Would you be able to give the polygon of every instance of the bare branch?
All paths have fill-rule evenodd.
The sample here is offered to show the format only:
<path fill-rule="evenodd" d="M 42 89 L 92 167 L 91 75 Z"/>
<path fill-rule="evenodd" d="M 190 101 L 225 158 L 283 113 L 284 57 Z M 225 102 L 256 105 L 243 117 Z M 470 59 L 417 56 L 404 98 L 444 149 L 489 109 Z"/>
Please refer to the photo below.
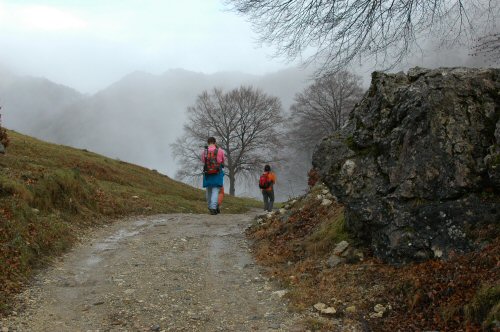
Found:
<path fill-rule="evenodd" d="M 277 160 L 282 136 L 281 130 L 283 121 L 281 104 L 278 98 L 269 96 L 257 89 L 243 86 L 225 93 L 220 89 L 213 89 L 210 93 L 206 91 L 199 95 L 194 106 L 188 107 L 188 120 L 184 127 L 185 133 L 182 137 L 178 138 L 172 148 L 183 169 L 176 174 L 180 179 L 185 180 L 199 178 L 201 171 L 201 151 L 205 141 L 210 136 L 216 136 L 219 145 L 226 151 L 226 160 L 225 171 L 230 183 L 230 193 L 234 194 L 237 177 L 249 178 L 262 168 L 263 164 Z"/>
<path fill-rule="evenodd" d="M 471 49 L 470 56 L 481 57 L 491 64 L 500 64 L 500 33 L 494 33 L 481 37 L 476 40 L 475 45 Z"/>
<path fill-rule="evenodd" d="M 295 101 L 291 108 L 291 114 L 289 120 L 289 135 L 296 144 L 297 148 L 301 148 L 308 151 L 324 137 L 330 134 L 341 127 L 344 123 L 349 113 L 361 98 L 363 91 L 360 85 L 361 78 L 344 70 L 340 72 L 316 79 L 314 83 L 302 92 L 296 94 Z"/>
<path fill-rule="evenodd" d="M 292 60 L 300 57 L 311 48 L 315 50 L 314 55 L 306 59 L 306 63 L 317 61 L 323 63 L 318 75 L 334 73 L 344 69 L 355 59 L 359 57 L 365 61 L 371 58 L 386 68 L 391 68 L 403 60 L 417 44 L 417 38 L 432 35 L 438 37 L 443 41 L 451 44 L 469 42 L 476 36 L 490 30 L 498 18 L 500 3 L 489 0 L 330 0 L 324 1 L 310 0 L 226 0 L 227 4 L 234 10 L 248 17 L 261 37 L 261 42 L 277 46 L 276 56 L 284 55 Z"/>

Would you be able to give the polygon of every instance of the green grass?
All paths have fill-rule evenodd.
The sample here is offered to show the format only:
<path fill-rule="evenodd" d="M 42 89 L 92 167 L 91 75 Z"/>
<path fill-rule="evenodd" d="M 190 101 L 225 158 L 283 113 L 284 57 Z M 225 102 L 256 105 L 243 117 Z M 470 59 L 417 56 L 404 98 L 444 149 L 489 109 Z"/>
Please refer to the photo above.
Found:
<path fill-rule="evenodd" d="M 48 143 L 8 130 L 10 144 L 5 155 L 0 156 L 0 314 L 8 309 L 9 297 L 20 290 L 24 282 L 32 276 L 34 269 L 44 266 L 52 257 L 60 254 L 72 246 L 80 231 L 91 226 L 107 223 L 122 216 L 184 212 L 195 213 L 206 213 L 206 207 L 204 191 L 191 187 L 152 170 L 128 163 L 112 159 L 87 151 Z M 251 207 L 260 207 L 261 203 L 257 200 L 237 198 L 226 195 L 223 206 L 223 213 L 243 213 Z"/>
<path fill-rule="evenodd" d="M 337 213 L 321 224 L 318 229 L 313 232 L 305 241 L 306 247 L 309 252 L 315 253 L 321 255 L 328 253 L 334 248 L 336 244 L 344 240 L 351 242 L 351 240 L 345 228 L 345 222 L 343 209 L 340 209 Z"/>
<path fill-rule="evenodd" d="M 478 290 L 472 300 L 464 308 L 465 315 L 468 321 L 482 325 L 485 330 L 493 328 L 494 322 L 500 320 L 500 285 L 483 285 Z"/>

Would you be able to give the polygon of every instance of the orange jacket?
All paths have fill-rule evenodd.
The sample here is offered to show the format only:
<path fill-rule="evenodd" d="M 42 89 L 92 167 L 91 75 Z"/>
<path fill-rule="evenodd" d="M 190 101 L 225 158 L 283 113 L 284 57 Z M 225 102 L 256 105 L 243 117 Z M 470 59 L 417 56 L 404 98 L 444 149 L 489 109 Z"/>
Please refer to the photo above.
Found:
<path fill-rule="evenodd" d="M 276 182 L 276 177 L 275 173 L 271 171 L 272 172 L 263 172 L 265 173 L 269 174 L 268 175 L 269 180 L 273 183 L 272 184 L 270 187 L 266 189 L 262 189 L 264 192 L 264 190 L 267 191 L 271 191 L 273 190 L 273 186 Z"/>

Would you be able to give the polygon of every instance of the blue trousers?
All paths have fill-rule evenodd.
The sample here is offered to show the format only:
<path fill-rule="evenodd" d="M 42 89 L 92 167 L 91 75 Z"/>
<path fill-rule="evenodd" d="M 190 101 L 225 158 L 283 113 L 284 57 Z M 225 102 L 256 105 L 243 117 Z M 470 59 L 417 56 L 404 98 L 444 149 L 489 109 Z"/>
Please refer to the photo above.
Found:
<path fill-rule="evenodd" d="M 214 210 L 217 208 L 219 191 L 220 191 L 220 187 L 214 186 L 216 187 L 207 187 L 206 190 L 206 198 L 208 206 L 209 209 L 213 209 Z"/>

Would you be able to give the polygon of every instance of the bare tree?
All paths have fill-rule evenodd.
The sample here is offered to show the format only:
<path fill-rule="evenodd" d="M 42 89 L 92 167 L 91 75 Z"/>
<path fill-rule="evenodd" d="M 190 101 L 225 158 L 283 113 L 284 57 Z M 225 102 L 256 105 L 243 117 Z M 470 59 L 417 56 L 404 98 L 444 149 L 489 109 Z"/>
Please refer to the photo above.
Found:
<path fill-rule="evenodd" d="M 307 183 L 308 173 L 311 167 L 312 155 L 315 146 L 323 138 L 342 126 L 353 107 L 361 98 L 363 93 L 360 77 L 345 71 L 341 71 L 335 74 L 331 74 L 318 78 L 309 86 L 295 96 L 295 102 L 290 108 L 290 114 L 287 121 L 286 148 L 283 152 L 287 157 L 288 162 L 284 164 L 281 170 L 282 178 L 288 179 L 287 185 L 290 194 L 294 195 L 307 191 L 308 187 Z"/>
<path fill-rule="evenodd" d="M 175 157 L 179 159 L 183 168 L 177 173 L 177 177 L 183 180 L 194 179 L 199 181 L 202 168 L 200 160 L 201 149 L 210 135 L 216 137 L 219 146 L 226 151 L 225 175 L 229 178 L 229 193 L 234 196 L 237 177 L 251 176 L 261 169 L 263 164 L 275 161 L 278 157 L 278 152 L 281 145 L 282 108 L 279 99 L 268 95 L 257 89 L 243 86 L 226 93 L 220 89 L 214 89 L 210 92 L 206 91 L 199 95 L 194 106 L 188 108 L 188 120 L 184 127 L 185 134 L 178 138 L 172 146 Z"/>
<path fill-rule="evenodd" d="M 470 55 L 484 58 L 488 62 L 491 64 L 500 64 L 500 33 L 493 33 L 481 37 L 477 39 L 474 45 L 471 49 L 472 51 Z"/>
<path fill-rule="evenodd" d="M 443 41 L 455 43 L 466 40 L 470 42 L 474 36 L 485 33 L 492 26 L 499 13 L 500 5 L 498 1 L 484 0 L 327 0 L 323 1 L 313 0 L 226 0 L 226 3 L 238 12 L 248 16 L 255 29 L 261 36 L 261 42 L 277 45 L 277 55 L 284 55 L 292 59 L 301 56 L 312 47 L 315 53 L 306 62 L 319 60 L 324 64 L 318 74 L 335 72 L 344 68 L 358 57 L 364 61 L 371 57 L 378 63 L 390 68 L 401 62 L 416 45 L 418 37 L 436 36 Z"/>
<path fill-rule="evenodd" d="M 288 136 L 291 136 L 291 140 L 297 142 L 294 146 L 303 150 L 312 153 L 313 147 L 324 137 L 330 134 L 341 127 L 344 123 L 349 113 L 353 108 L 357 102 L 361 100 L 363 94 L 363 90 L 361 86 L 361 78 L 358 76 L 346 71 L 341 71 L 337 73 L 324 76 L 315 80 L 313 84 L 308 87 L 302 92 L 296 94 L 295 102 L 291 107 Z"/>

